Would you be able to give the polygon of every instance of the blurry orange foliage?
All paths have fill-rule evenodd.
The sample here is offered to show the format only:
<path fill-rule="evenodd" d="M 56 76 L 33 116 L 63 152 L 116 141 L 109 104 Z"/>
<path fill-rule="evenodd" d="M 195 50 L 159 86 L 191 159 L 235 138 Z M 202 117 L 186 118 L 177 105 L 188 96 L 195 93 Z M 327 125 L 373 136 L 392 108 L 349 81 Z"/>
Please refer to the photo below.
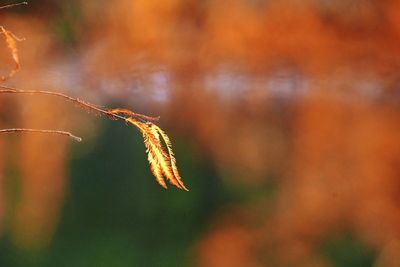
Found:
<path fill-rule="evenodd" d="M 320 243 L 334 234 L 350 231 L 378 253 L 376 267 L 397 266 L 399 257 L 400 221 L 399 177 L 400 171 L 400 116 L 398 86 L 399 82 L 398 65 L 400 61 L 400 2 L 393 0 L 306 1 L 218 0 L 206 1 L 184 0 L 155 1 L 151 0 L 120 0 L 107 2 L 81 1 L 84 27 L 74 29 L 79 41 L 79 49 L 83 54 L 82 72 L 89 88 L 96 90 L 105 82 L 117 80 L 122 87 L 128 87 L 138 79 L 148 92 L 158 89 L 146 83 L 146 77 L 161 69 L 168 74 L 168 100 L 162 108 L 177 130 L 192 137 L 215 163 L 225 183 L 251 188 L 263 185 L 271 180 L 278 185 L 272 200 L 263 195 L 260 201 L 235 205 L 226 209 L 211 225 L 195 248 L 199 266 L 332 266 L 317 249 Z M 21 29 L 34 22 L 38 27 L 31 27 L 30 45 L 21 49 L 28 74 L 21 73 L 22 80 L 37 80 L 35 86 L 56 87 L 38 79 L 45 73 L 47 61 L 59 57 L 41 22 L 31 18 L 8 20 L 6 25 Z M 38 213 L 36 217 L 20 208 L 18 219 L 57 221 Z M 64 179 L 65 163 L 44 169 Z M 131 91 L 114 89 L 113 94 L 123 99 Z M 0 172 L 4 169 L 7 154 L 0 153 Z M 59 188 L 63 182 L 48 181 L 47 188 Z M 6 149 L 7 143 L 0 139 L 0 149 Z M 9 114 L 6 106 L 0 105 L 3 114 Z M 29 184 L 29 178 L 24 176 L 22 183 Z M 28 157 L 40 166 L 36 157 Z M 52 121 L 42 127 L 57 125 Z M 233 81 L 227 87 L 224 80 Z M 29 136 L 18 136 L 21 141 Z M 44 205 L 42 201 L 36 201 L 37 205 Z M 51 209 L 57 213 L 55 204 Z M 42 109 L 37 105 L 31 109 Z M 4 117 L 0 124 L 4 127 Z"/>
<path fill-rule="evenodd" d="M 250 209 L 253 204 L 243 207 L 233 207 L 226 212 L 231 224 L 216 223 L 198 244 L 199 266 L 269 266 L 327 266 L 331 264 L 318 251 L 318 244 L 336 233 L 352 231 L 368 246 L 372 247 L 384 257 L 399 257 L 399 252 L 385 252 L 388 246 L 400 238 L 400 200 L 397 195 L 399 186 L 400 131 L 399 127 L 398 64 L 400 60 L 400 26 L 399 1 L 246 1 L 242 0 L 186 1 L 120 1 L 110 5 L 103 20 L 97 22 L 88 9 L 85 15 L 94 35 L 82 39 L 87 48 L 87 72 L 106 79 L 124 74 L 124 69 L 139 69 L 136 65 L 149 64 L 154 68 L 166 69 L 171 78 L 171 98 L 167 110 L 177 129 L 194 137 L 216 163 L 226 183 L 238 183 L 242 186 L 262 185 L 271 176 L 277 177 L 278 189 L 271 203 L 265 200 L 256 211 L 274 206 L 273 214 L 254 212 L 246 213 L 244 222 L 237 222 L 235 210 Z M 220 83 L 213 84 L 208 81 L 213 75 L 220 79 L 234 79 L 230 87 Z M 243 88 L 238 88 L 238 75 L 245 76 Z M 104 57 L 112 60 L 113 64 L 99 64 Z M 252 227 L 247 225 L 254 221 L 264 222 Z M 285 95 L 284 89 L 289 86 L 295 88 Z M 300 83 L 293 81 L 293 74 L 300 77 Z M 133 57 L 118 57 L 122 53 Z M 153 71 L 148 67 L 144 73 Z"/>

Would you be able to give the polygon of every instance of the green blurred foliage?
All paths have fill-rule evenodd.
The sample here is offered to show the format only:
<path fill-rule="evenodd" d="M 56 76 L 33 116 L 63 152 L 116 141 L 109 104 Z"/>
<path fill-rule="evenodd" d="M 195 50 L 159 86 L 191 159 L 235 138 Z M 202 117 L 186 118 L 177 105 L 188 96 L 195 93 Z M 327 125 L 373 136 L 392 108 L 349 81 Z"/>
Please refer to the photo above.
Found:
<path fill-rule="evenodd" d="M 373 266 L 375 259 L 375 254 L 373 250 L 367 246 L 353 234 L 349 233 L 345 233 L 340 235 L 334 236 L 324 241 L 321 246 L 322 254 L 326 256 L 334 266 L 339 267 L 364 267 Z"/>
<path fill-rule="evenodd" d="M 144 147 L 140 133 L 132 127 L 121 124 L 106 121 L 93 147 L 86 154 L 81 151 L 86 150 L 84 142 L 74 147 L 71 153 L 70 180 L 65 204 L 58 228 L 49 247 L 38 251 L 19 251 L 11 244 L 6 236 L 1 239 L 0 254 L 0 266 L 18 267 L 51 266 L 179 266 L 191 265 L 187 258 L 193 244 L 209 221 L 222 205 L 232 198 L 219 179 L 213 166 L 203 157 L 194 155 L 189 140 L 177 142 L 175 149 L 179 157 L 178 163 L 181 168 L 181 172 L 190 189 L 188 193 L 171 187 L 166 191 L 157 184 L 149 170 Z"/>

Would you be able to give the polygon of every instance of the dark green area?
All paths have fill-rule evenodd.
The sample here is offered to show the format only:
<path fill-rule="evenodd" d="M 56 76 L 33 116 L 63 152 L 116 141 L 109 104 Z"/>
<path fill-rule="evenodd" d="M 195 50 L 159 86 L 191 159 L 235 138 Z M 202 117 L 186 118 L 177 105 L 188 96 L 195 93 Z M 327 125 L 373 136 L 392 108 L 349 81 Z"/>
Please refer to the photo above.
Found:
<path fill-rule="evenodd" d="M 181 174 L 191 192 L 180 191 L 171 186 L 166 190 L 159 186 L 150 172 L 141 135 L 134 127 L 107 120 L 91 150 L 84 152 L 84 144 L 74 145 L 71 153 L 69 186 L 60 223 L 49 247 L 39 251 L 19 251 L 9 242 L 9 238 L 3 237 L 0 241 L 0 266 L 14 267 L 71 266 L 77 267 L 104 266 L 186 266 L 191 265 L 187 258 L 188 251 L 221 206 L 230 201 L 232 197 L 222 185 L 212 165 L 202 157 L 193 153 L 189 141 L 181 140 L 174 143 Z"/>
<path fill-rule="evenodd" d="M 366 267 L 373 266 L 374 260 L 376 255 L 374 251 L 360 240 L 354 235 L 350 233 L 345 233 L 345 234 L 334 236 L 326 240 L 321 246 L 323 254 L 329 259 L 333 266 L 342 267 Z"/>

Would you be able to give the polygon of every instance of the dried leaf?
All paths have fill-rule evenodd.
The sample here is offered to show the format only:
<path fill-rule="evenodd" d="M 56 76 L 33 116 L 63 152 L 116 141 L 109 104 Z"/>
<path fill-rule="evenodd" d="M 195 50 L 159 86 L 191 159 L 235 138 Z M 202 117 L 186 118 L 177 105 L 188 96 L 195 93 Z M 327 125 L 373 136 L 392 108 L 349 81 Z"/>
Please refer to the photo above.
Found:
<path fill-rule="evenodd" d="M 4 81 L 10 78 L 15 75 L 15 73 L 19 71 L 20 67 L 17 45 L 16 46 L 16 41 L 20 41 L 24 40 L 16 36 L 11 32 L 7 30 L 2 26 L 0 26 L 0 34 L 4 34 L 5 39 L 8 47 L 10 50 L 15 64 L 14 68 L 10 71 L 8 75 L 4 76 L 1 76 L 1 81 Z"/>
<path fill-rule="evenodd" d="M 126 119 L 126 121 L 132 124 L 140 130 L 142 134 L 144 139 L 144 143 L 147 149 L 148 157 L 150 168 L 156 179 L 159 184 L 165 188 L 167 188 L 164 179 L 165 176 L 169 182 L 175 186 L 186 191 L 189 191 L 184 185 L 180 177 L 177 169 L 175 160 L 172 150 L 170 141 L 168 137 L 159 127 L 152 123 L 148 122 L 143 123 L 131 117 Z M 168 154 L 164 149 L 163 145 L 161 143 L 160 138 L 160 134 L 167 146 Z"/>
<path fill-rule="evenodd" d="M 178 169 L 176 165 L 176 159 L 173 151 L 171 142 L 169 138 L 163 130 L 156 125 L 152 123 L 151 124 L 151 128 L 153 129 L 160 134 L 166 146 L 168 153 L 170 161 L 170 165 L 175 179 L 174 180 L 174 184 L 175 182 L 180 186 L 177 186 L 181 188 L 184 190 L 188 191 L 188 190 L 184 185 L 178 171 Z"/>

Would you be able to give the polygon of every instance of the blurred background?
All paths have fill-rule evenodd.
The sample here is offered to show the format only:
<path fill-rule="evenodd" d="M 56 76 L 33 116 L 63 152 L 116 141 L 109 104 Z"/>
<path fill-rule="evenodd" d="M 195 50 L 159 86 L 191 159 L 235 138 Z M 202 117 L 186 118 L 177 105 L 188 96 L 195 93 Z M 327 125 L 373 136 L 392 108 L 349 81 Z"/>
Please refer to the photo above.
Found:
<path fill-rule="evenodd" d="M 0 128 L 21 127 L 66 130 L 83 137 L 83 143 L 76 143 L 64 137 L 33 134 L 1 135 L 0 143 L 0 267 L 51 266 L 162 266 L 383 267 L 400 267 L 400 2 L 396 0 L 278 0 L 118 0 L 114 1 L 70 0 L 31 0 L 29 5 L 0 10 L 1 25 L 26 41 L 18 43 L 22 70 L 5 84 L 22 89 L 37 89 L 60 92 L 108 107 L 121 107 L 149 115 L 161 115 L 160 125 L 172 139 L 181 175 L 190 192 L 184 192 L 171 187 L 166 191 L 157 184 L 149 169 L 141 134 L 133 127 L 90 114 L 64 101 L 45 96 L 0 95 Z M 5 75 L 14 66 L 7 45 L 1 39 L 0 72 Z"/>

